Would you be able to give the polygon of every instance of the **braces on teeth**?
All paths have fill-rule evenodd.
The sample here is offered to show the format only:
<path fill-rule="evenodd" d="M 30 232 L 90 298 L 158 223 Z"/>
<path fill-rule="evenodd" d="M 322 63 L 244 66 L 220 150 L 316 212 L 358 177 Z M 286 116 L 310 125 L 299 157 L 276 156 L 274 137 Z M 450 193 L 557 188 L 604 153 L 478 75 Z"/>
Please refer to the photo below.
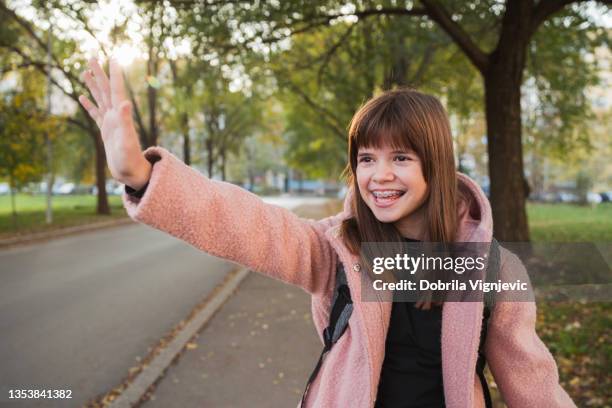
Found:
<path fill-rule="evenodd" d="M 398 195 L 398 196 L 402 194 L 402 192 L 374 192 L 373 194 L 377 197 L 382 198 L 389 197 L 393 196 Z"/>

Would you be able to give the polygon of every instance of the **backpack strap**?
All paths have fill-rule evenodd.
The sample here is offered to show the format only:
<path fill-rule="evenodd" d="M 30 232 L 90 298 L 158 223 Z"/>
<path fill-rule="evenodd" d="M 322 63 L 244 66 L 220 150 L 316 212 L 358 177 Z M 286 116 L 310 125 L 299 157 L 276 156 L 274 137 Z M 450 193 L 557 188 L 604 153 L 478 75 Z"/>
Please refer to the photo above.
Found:
<path fill-rule="evenodd" d="M 485 280 L 488 284 L 489 283 L 497 282 L 499 274 L 500 264 L 500 254 L 499 243 L 494 237 L 490 244 L 488 262 Z M 496 291 L 485 292 L 483 300 L 485 304 L 485 308 L 493 309 L 495 305 L 496 297 Z"/>
<path fill-rule="evenodd" d="M 332 301 L 332 308 L 330 314 L 329 326 L 323 332 L 324 347 L 317 363 L 307 382 L 306 387 L 301 400 L 300 406 L 303 407 L 305 402 L 308 391 L 311 384 L 317 376 L 326 355 L 343 334 L 348 326 L 348 322 L 353 310 L 353 306 L 349 287 L 343 265 L 339 262 L 336 269 L 336 280 L 334 294 Z"/>
<path fill-rule="evenodd" d="M 492 401 L 489 389 L 484 372 L 486 365 L 486 358 L 484 350 L 487 335 L 488 323 L 493 309 L 495 305 L 495 291 L 485 292 L 483 301 L 484 303 L 483 318 L 476 367 L 477 374 L 479 378 L 483 392 L 486 408 L 492 408 Z M 498 278 L 500 265 L 500 257 L 499 244 L 497 240 L 493 238 L 490 245 L 489 260 L 485 279 L 487 283 L 496 282 Z"/>
<path fill-rule="evenodd" d="M 304 407 L 307 394 L 312 383 L 318 374 L 326 355 L 340 338 L 346 330 L 353 308 L 352 300 L 344 268 L 339 261 L 336 270 L 336 279 L 329 324 L 323 333 L 324 347 L 317 363 L 307 382 L 299 407 Z M 484 351 L 488 322 L 495 303 L 495 292 L 486 292 L 484 296 L 484 306 L 483 319 L 476 368 L 481 384 L 485 400 L 486 408 L 492 408 L 492 401 L 484 373 L 486 362 Z M 486 275 L 486 282 L 496 282 L 499 273 L 500 259 L 499 243 L 493 238 L 490 246 L 489 259 Z"/>

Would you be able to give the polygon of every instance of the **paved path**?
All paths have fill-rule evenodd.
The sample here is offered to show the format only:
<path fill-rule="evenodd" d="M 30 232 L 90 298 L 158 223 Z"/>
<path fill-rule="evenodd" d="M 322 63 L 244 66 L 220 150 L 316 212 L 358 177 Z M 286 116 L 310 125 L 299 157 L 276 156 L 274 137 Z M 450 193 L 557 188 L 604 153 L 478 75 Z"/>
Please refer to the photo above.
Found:
<path fill-rule="evenodd" d="M 213 318 L 195 341 L 168 370 L 154 392 L 151 399 L 140 408 L 165 408 L 170 407 L 193 408 L 207 407 L 222 408 L 265 407 L 281 407 L 294 408 L 298 403 L 309 375 L 315 365 L 323 346 L 316 334 L 310 311 L 310 297 L 300 289 L 251 272 L 234 295 Z"/>
<path fill-rule="evenodd" d="M 219 284 L 234 265 L 207 255 L 167 235 L 142 225 L 132 225 L 62 238 L 44 243 L 0 251 L 0 386 L 0 406 L 30 407 L 77 406 L 117 385 L 133 365 L 166 333 L 187 316 L 193 306 L 202 300 Z M 8 390 L 12 388 L 71 389 L 73 401 L 8 401 Z M 318 199 L 286 198 L 269 200 L 275 204 L 292 208 Z"/>

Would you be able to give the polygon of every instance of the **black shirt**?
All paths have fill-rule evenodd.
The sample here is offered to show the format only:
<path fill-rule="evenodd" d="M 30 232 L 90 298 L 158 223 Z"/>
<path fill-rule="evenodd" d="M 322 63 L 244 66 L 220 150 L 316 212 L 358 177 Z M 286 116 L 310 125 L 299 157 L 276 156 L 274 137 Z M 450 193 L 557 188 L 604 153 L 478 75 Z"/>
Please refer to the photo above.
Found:
<path fill-rule="evenodd" d="M 393 302 L 389 330 L 387 335 L 384 358 L 375 408 L 445 408 L 441 361 L 441 335 L 442 307 L 433 305 L 429 310 L 423 310 L 415 307 L 413 302 Z"/>
<path fill-rule="evenodd" d="M 441 360 L 441 340 L 442 306 L 433 306 L 427 310 L 416 308 L 414 302 L 393 302 L 389 328 L 386 340 L 385 353 L 375 407 L 380 408 L 445 408 Z"/>

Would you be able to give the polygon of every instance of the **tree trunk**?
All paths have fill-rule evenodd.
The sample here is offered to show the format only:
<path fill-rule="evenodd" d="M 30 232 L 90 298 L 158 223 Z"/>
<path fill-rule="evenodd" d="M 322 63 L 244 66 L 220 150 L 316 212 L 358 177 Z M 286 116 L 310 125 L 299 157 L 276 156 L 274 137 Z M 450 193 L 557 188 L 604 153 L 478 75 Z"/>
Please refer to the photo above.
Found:
<path fill-rule="evenodd" d="M 157 90 L 151 83 L 147 87 L 147 97 L 149 112 L 149 136 L 146 147 L 155 146 L 157 145 L 158 134 L 157 115 Z M 147 66 L 147 75 L 157 81 L 157 57 L 153 55 L 153 50 L 150 50 L 149 54 L 150 58 L 155 58 L 155 61 L 148 61 Z"/>
<path fill-rule="evenodd" d="M 155 36 L 157 17 L 158 8 L 156 3 L 152 3 L 152 8 L 149 15 L 149 31 L 147 39 L 148 55 L 148 59 L 146 67 L 148 80 L 147 91 L 147 103 L 149 111 L 149 122 L 148 139 L 143 147 L 146 148 L 157 145 L 158 141 L 157 106 L 157 96 L 158 68 L 159 59 L 158 54 L 158 46 L 156 42 L 157 38 Z"/>
<path fill-rule="evenodd" d="M 10 177 L 9 186 L 11 198 L 11 202 L 12 216 L 13 227 L 16 229 L 18 225 L 17 212 L 16 208 L 15 195 L 15 190 L 14 183 L 12 177 Z"/>
<path fill-rule="evenodd" d="M 249 191 L 253 192 L 255 187 L 255 177 L 254 170 L 250 168 L 249 168 L 247 172 L 248 173 L 249 185 Z"/>
<path fill-rule="evenodd" d="M 393 50 L 393 58 L 388 68 L 383 81 L 383 89 L 388 90 L 392 89 L 395 87 L 403 87 L 407 85 L 406 81 L 408 76 L 409 63 L 403 41 L 401 38 L 396 38 L 395 43 L 392 48 Z"/>
<path fill-rule="evenodd" d="M 188 122 L 188 114 L 184 112 L 181 116 L 181 126 L 183 137 L 183 157 L 185 164 L 189 165 L 191 164 L 190 155 L 190 142 Z"/>
<path fill-rule="evenodd" d="M 205 143 L 207 152 L 207 165 L 208 177 L 212 179 L 213 173 L 213 166 L 214 162 L 213 151 L 213 143 L 210 137 L 208 137 Z"/>
<path fill-rule="evenodd" d="M 96 133 L 94 137 L 95 155 L 95 163 L 96 185 L 98 190 L 97 199 L 97 214 L 108 215 L 111 213 L 106 190 L 106 162 L 104 146 L 100 136 Z"/>
<path fill-rule="evenodd" d="M 220 153 L 221 171 L 221 179 L 222 181 L 226 181 L 226 150 L 225 148 L 221 148 L 219 155 Z"/>
<path fill-rule="evenodd" d="M 485 101 L 488 141 L 487 145 L 489 162 L 490 191 L 494 225 L 494 236 L 501 241 L 529 241 L 529 235 L 526 210 L 526 194 L 521 132 L 521 90 L 522 76 L 525 60 L 525 47 L 517 46 L 518 41 L 515 37 L 515 43 L 505 49 L 499 49 L 491 56 L 489 68 L 484 76 L 485 90 Z"/>

